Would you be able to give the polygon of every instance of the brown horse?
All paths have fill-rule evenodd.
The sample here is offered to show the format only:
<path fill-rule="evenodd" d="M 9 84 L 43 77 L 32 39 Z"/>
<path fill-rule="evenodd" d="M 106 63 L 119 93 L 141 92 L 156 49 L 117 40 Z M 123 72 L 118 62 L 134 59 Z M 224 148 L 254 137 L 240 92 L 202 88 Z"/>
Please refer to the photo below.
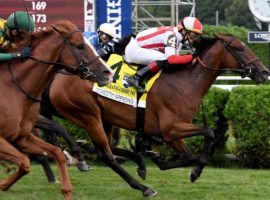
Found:
<path fill-rule="evenodd" d="M 0 69 L 0 90 L 2 95 L 0 101 L 0 107 L 1 111 L 0 118 L 0 159 L 10 161 L 18 165 L 18 170 L 3 180 L 0 180 L 0 187 L 3 191 L 7 191 L 11 186 L 23 176 L 30 172 L 30 164 L 29 159 L 23 154 L 47 155 L 55 159 L 60 174 L 61 186 L 65 199 L 72 199 L 72 188 L 67 169 L 65 156 L 59 148 L 49 144 L 31 134 L 33 127 L 39 113 L 41 93 L 58 69 L 64 69 L 75 75 L 78 75 L 89 80 L 96 81 L 101 85 L 105 84 L 112 80 L 112 74 L 105 64 L 97 55 L 93 49 L 86 44 L 82 34 L 75 25 L 67 21 L 62 21 L 55 24 L 43 31 L 33 33 L 31 37 L 31 46 L 33 49 L 33 56 L 25 62 L 19 60 L 15 60 L 1 64 Z"/>
<path fill-rule="evenodd" d="M 171 165 L 166 168 L 189 166 L 195 163 L 195 167 L 191 171 L 190 178 L 193 183 L 200 175 L 207 162 L 207 159 L 214 135 L 212 130 L 208 127 L 199 126 L 192 123 L 200 104 L 201 99 L 206 93 L 220 73 L 227 71 L 231 71 L 249 77 L 256 82 L 262 82 L 267 80 L 269 72 L 266 68 L 246 45 L 238 39 L 230 35 L 221 34 L 213 38 L 208 38 L 202 39 L 198 46 L 200 54 L 195 65 L 188 67 L 183 67 L 179 68 L 172 66 L 174 73 L 162 73 L 148 94 L 147 105 L 145 115 L 145 123 L 144 130 L 145 134 L 161 136 L 171 148 L 178 152 L 184 153 L 185 159 L 181 162 Z M 71 121 L 85 129 L 90 135 L 100 156 L 104 162 L 123 178 L 133 188 L 142 191 L 144 196 L 151 196 L 157 194 L 154 190 L 146 186 L 141 184 L 130 176 L 114 159 L 102 122 L 120 127 L 125 129 L 136 130 L 136 109 L 131 106 L 125 105 L 98 95 L 91 91 L 93 84 L 87 84 L 76 77 L 70 78 L 62 74 L 57 74 L 51 86 L 50 94 L 50 98 L 53 104 L 60 114 Z M 202 152 L 197 162 L 183 139 L 185 138 L 200 135 L 205 138 Z"/>

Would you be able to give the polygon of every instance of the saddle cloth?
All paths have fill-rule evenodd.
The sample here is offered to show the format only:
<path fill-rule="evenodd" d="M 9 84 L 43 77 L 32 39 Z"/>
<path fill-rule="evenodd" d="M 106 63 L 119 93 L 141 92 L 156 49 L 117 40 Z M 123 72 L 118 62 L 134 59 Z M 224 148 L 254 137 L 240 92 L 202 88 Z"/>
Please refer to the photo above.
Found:
<path fill-rule="evenodd" d="M 126 81 L 126 78 L 136 73 L 138 66 L 134 65 L 130 65 L 124 62 L 122 56 L 116 54 L 112 54 L 109 59 L 107 63 L 108 65 L 114 72 L 113 82 L 112 82 L 105 86 L 101 87 L 100 87 L 95 83 L 92 90 L 100 95 L 108 98 L 128 105 L 132 105 L 134 107 L 146 108 L 146 106 L 147 92 L 150 90 L 154 83 L 156 79 L 160 76 L 161 72 L 161 70 L 146 83 L 145 91 L 137 101 L 137 94 L 138 96 L 136 89 L 133 87 L 129 87 L 129 85 Z"/>

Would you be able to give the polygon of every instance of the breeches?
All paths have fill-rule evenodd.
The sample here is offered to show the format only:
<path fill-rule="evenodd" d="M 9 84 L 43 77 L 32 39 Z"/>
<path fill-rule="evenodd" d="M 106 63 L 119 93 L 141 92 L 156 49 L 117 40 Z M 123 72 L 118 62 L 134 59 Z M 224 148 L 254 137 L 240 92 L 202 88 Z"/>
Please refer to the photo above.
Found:
<path fill-rule="evenodd" d="M 133 38 L 131 38 L 131 39 L 125 50 L 125 60 L 130 63 L 134 63 L 142 65 L 147 65 L 152 62 L 158 60 L 166 60 L 167 58 L 167 56 L 163 53 L 156 50 L 143 48 L 138 45 L 137 41 Z"/>

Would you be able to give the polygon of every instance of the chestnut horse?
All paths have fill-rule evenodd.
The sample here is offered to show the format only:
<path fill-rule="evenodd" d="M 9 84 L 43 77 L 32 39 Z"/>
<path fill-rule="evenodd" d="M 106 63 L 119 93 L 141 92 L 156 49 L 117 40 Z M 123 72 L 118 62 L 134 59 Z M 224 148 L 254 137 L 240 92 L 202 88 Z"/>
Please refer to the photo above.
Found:
<path fill-rule="evenodd" d="M 148 93 L 147 104 L 145 112 L 145 120 L 144 133 L 148 135 L 158 136 L 162 137 L 167 144 L 176 151 L 185 154 L 184 161 L 170 165 L 166 169 L 177 167 L 189 166 L 196 163 L 190 174 L 190 181 L 195 181 L 200 175 L 207 162 L 210 147 L 214 136 L 213 132 L 210 127 L 199 126 L 192 123 L 200 104 L 200 101 L 209 89 L 219 74 L 223 72 L 229 71 L 240 74 L 242 77 L 247 76 L 258 83 L 266 81 L 268 77 L 269 71 L 246 45 L 238 39 L 230 35 L 220 34 L 213 38 L 208 38 L 202 39 L 198 46 L 199 56 L 196 63 L 192 66 L 188 67 L 170 66 L 174 69 L 174 73 L 162 73 Z M 104 123 L 130 130 L 136 130 L 136 108 L 112 100 L 101 96 L 91 91 L 94 84 L 87 84 L 76 77 L 71 78 L 62 74 L 57 74 L 52 82 L 50 92 L 50 98 L 54 106 L 61 115 L 83 128 L 88 132 L 91 137 L 99 155 L 107 165 L 117 173 L 133 188 L 141 191 L 144 196 L 152 196 L 156 194 L 156 191 L 138 182 L 125 171 L 115 160 L 111 150 L 107 136 L 102 123 Z M 197 161 L 183 139 L 191 136 L 203 136 L 205 140 L 201 155 L 200 155 Z"/>
<path fill-rule="evenodd" d="M 31 134 L 34 124 L 38 116 L 40 107 L 40 100 L 42 92 L 58 69 L 64 69 L 75 75 L 78 75 L 89 80 L 96 81 L 101 85 L 106 84 L 112 80 L 112 74 L 105 64 L 97 55 L 93 48 L 86 44 L 82 34 L 75 25 L 68 21 L 61 21 L 44 30 L 32 34 L 30 44 L 33 50 L 33 55 L 26 61 L 14 60 L 1 64 L 0 69 L 0 90 L 2 95 L 0 101 L 0 159 L 9 161 L 18 165 L 18 169 L 15 173 L 0 181 L 0 187 L 3 191 L 7 191 L 10 187 L 22 177 L 30 172 L 30 160 L 23 154 L 47 155 L 55 159 L 60 174 L 61 186 L 65 199 L 72 199 L 72 187 L 67 169 L 65 156 L 59 148 L 49 144 Z"/>

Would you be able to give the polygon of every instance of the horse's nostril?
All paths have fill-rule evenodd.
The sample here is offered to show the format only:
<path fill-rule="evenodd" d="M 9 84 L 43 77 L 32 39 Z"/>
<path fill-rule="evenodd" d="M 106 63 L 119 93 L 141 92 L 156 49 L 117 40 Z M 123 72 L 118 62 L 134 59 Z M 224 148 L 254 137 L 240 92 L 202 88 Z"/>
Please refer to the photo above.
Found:
<path fill-rule="evenodd" d="M 104 70 L 103 73 L 105 76 L 110 76 L 112 74 L 110 70 Z"/>

